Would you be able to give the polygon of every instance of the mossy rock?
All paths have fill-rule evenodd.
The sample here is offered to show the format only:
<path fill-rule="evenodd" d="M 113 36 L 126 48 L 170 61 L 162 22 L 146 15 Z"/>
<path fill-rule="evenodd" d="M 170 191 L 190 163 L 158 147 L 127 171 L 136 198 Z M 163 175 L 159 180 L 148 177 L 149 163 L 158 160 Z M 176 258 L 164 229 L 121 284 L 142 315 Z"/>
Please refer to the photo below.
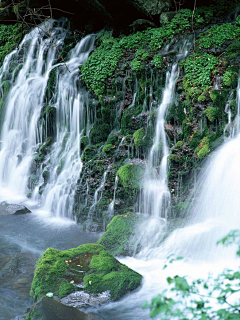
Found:
<path fill-rule="evenodd" d="M 107 154 L 111 152 L 114 147 L 112 144 L 107 144 L 103 147 L 102 151 Z"/>
<path fill-rule="evenodd" d="M 134 139 L 134 144 L 137 149 L 140 147 L 141 147 L 141 146 L 143 142 L 143 138 L 145 134 L 145 132 L 144 128 L 142 128 L 138 129 L 137 131 L 135 131 L 133 135 Z"/>
<path fill-rule="evenodd" d="M 232 68 L 228 68 L 226 72 L 223 75 L 223 82 L 225 86 L 230 87 L 236 87 L 238 82 L 238 72 Z"/>
<path fill-rule="evenodd" d="M 109 290 L 112 300 L 117 300 L 130 291 L 134 290 L 141 284 L 142 276 L 121 263 L 117 260 L 100 244 L 86 244 L 79 247 L 63 251 L 52 248 L 48 248 L 37 262 L 31 289 L 31 295 L 36 301 L 50 292 L 61 298 L 69 294 L 78 290 L 84 290 L 85 292 L 98 294 Z"/>
<path fill-rule="evenodd" d="M 210 151 L 209 146 L 209 141 L 208 137 L 204 137 L 202 141 L 199 145 L 194 151 L 198 158 L 201 160 L 207 156 Z"/>
<path fill-rule="evenodd" d="M 88 136 L 83 136 L 82 138 L 81 136 L 80 142 L 80 146 L 82 150 L 87 146 L 88 146 L 89 142 L 89 140 Z"/>
<path fill-rule="evenodd" d="M 81 160 L 87 162 L 89 161 L 96 155 L 97 151 L 97 146 L 93 145 L 90 145 L 85 148 L 81 157 Z"/>
<path fill-rule="evenodd" d="M 141 167 L 133 164 L 129 164 L 121 167 L 120 168 L 117 172 L 117 175 L 122 186 L 127 190 L 139 190 L 141 186 L 141 182 L 144 174 L 144 169 Z"/>
<path fill-rule="evenodd" d="M 178 149 L 182 148 L 184 143 L 182 142 L 184 141 L 179 141 L 175 144 L 174 149 Z"/>
<path fill-rule="evenodd" d="M 111 130 L 110 126 L 107 124 L 95 124 L 90 133 L 90 140 L 92 144 L 96 144 L 107 140 L 109 134 Z"/>
<path fill-rule="evenodd" d="M 107 225 L 107 229 L 103 236 L 98 240 L 98 243 L 101 244 L 114 255 L 129 255 L 133 252 L 132 248 L 134 244 L 130 239 L 133 241 L 133 237 L 135 233 L 135 224 L 139 221 L 140 217 L 135 214 L 124 214 L 122 215 L 118 215 L 113 218 L 111 222 Z"/>
<path fill-rule="evenodd" d="M 219 112 L 218 108 L 214 107 L 208 107 L 205 112 L 207 117 L 209 120 L 209 121 L 213 122 L 217 117 Z"/>

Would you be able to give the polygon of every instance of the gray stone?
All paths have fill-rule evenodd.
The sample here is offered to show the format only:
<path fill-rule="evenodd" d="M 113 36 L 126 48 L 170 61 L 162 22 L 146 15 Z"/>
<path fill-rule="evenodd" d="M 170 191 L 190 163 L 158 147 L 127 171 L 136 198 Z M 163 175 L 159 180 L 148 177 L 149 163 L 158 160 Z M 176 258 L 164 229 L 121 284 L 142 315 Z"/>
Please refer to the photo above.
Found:
<path fill-rule="evenodd" d="M 65 297 L 59 300 L 65 305 L 78 308 L 89 307 L 89 306 L 96 307 L 104 303 L 109 302 L 111 301 L 110 292 L 108 291 L 103 292 L 100 294 L 90 294 L 83 291 L 77 291 L 73 293 L 72 293 Z"/>
<path fill-rule="evenodd" d="M 140 19 L 136 20 L 130 25 L 132 28 L 134 32 L 139 31 L 141 31 L 147 29 L 149 27 L 155 27 L 156 25 L 152 22 L 148 20 L 144 19 Z"/>
<path fill-rule="evenodd" d="M 171 5 L 171 0 L 129 0 L 135 7 L 139 9 L 148 16 L 157 15 L 163 12 L 163 11 L 167 11 L 170 9 Z"/>
<path fill-rule="evenodd" d="M 31 211 L 23 205 L 15 204 L 11 204 L 4 201 L 0 203 L 0 215 L 16 214 L 14 215 L 30 213 Z"/>
<path fill-rule="evenodd" d="M 168 23 L 173 19 L 177 12 L 173 11 L 168 11 L 170 12 L 165 12 L 161 13 L 160 18 L 160 24 L 163 25 L 167 24 Z"/>
<path fill-rule="evenodd" d="M 36 320 L 36 319 L 41 320 L 98 320 L 95 316 L 85 313 L 73 307 L 70 307 L 63 304 L 53 299 L 45 297 L 43 297 L 39 302 L 33 305 L 30 309 L 28 313 L 29 316 L 31 316 L 31 319 Z"/>

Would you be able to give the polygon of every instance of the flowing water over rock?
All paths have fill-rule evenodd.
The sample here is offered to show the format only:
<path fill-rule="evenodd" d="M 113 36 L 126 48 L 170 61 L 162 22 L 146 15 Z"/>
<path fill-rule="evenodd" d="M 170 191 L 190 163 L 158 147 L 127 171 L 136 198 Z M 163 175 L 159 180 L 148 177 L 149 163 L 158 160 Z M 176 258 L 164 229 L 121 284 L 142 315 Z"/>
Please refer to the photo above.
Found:
<path fill-rule="evenodd" d="M 45 29 L 51 27 L 47 21 L 44 25 L 31 31 L 23 40 L 18 50 L 16 50 L 5 58 L 1 72 L 1 90 L 4 91 L 4 86 L 11 87 L 4 104 L 5 115 L 3 121 L 1 136 L 0 167 L 0 186 L 4 193 L 10 193 L 20 196 L 24 196 L 27 192 L 28 175 L 34 151 L 38 144 L 42 142 L 42 128 L 38 126 L 38 122 L 44 101 L 45 89 L 47 85 L 48 77 L 54 62 L 57 58 L 56 48 L 52 43 L 50 38 L 45 36 Z M 68 31 L 63 28 L 64 22 L 62 21 L 51 31 L 56 40 L 56 45 L 61 46 Z M 8 73 L 11 69 L 12 73 Z"/>
<path fill-rule="evenodd" d="M 68 55 L 66 63 L 56 63 L 59 58 L 58 51 L 63 45 L 64 39 L 69 32 L 65 29 L 66 21 L 47 22 L 26 35 L 19 48 L 6 57 L 2 68 L 1 85 L 3 90 L 6 85 L 10 86 L 10 90 L 4 103 L 5 113 L 1 135 L 0 168 L 0 188 L 7 198 L 12 196 L 24 199 L 26 194 L 31 192 L 32 187 L 36 185 L 31 198 L 41 204 L 42 210 L 56 216 L 73 218 L 72 209 L 76 183 L 82 168 L 80 144 L 80 138 L 85 125 L 89 130 L 84 134 L 88 135 L 94 117 L 90 112 L 88 106 L 88 95 L 85 91 L 81 90 L 78 67 L 85 62 L 94 45 L 94 36 L 90 35 L 83 39 Z M 39 150 L 45 158 L 39 168 L 35 168 L 41 160 L 37 158 Z M 49 81 L 56 81 L 55 90 L 51 92 L 48 86 Z M 21 63 L 15 68 L 10 76 L 11 65 L 20 59 Z M 49 27 L 55 42 L 55 46 L 50 38 L 45 35 Z M 55 123 L 48 124 L 51 113 L 56 114 Z M 46 157 L 44 154 L 44 148 L 52 148 Z M 43 139 L 47 142 L 42 146 Z"/>
<path fill-rule="evenodd" d="M 148 226 L 144 220 L 144 225 L 139 225 L 139 238 L 137 241 L 137 246 L 139 245 L 144 248 L 144 252 L 148 252 L 150 248 L 158 245 L 164 234 L 168 216 L 168 212 L 170 209 L 170 200 L 171 196 L 168 187 L 168 180 L 167 176 L 168 170 L 168 162 L 169 150 L 166 133 L 165 132 L 165 116 L 168 108 L 171 103 L 175 103 L 175 88 L 179 70 L 176 62 L 172 64 L 171 71 L 166 73 L 166 82 L 162 100 L 158 107 L 154 141 L 148 157 L 143 185 L 143 189 L 140 196 L 139 207 L 139 213 L 146 214 L 146 218 L 148 221 Z M 180 42 L 175 45 L 175 50 L 180 53 L 176 55 L 177 61 L 183 59 L 187 54 L 191 46 L 189 41 L 185 39 L 183 42 Z"/>

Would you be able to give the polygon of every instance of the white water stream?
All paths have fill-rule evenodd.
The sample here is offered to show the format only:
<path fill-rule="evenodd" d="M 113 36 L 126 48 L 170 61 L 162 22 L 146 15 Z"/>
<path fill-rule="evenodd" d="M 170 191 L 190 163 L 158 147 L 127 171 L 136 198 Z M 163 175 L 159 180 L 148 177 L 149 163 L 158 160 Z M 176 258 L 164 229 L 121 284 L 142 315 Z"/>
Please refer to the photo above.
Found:
<path fill-rule="evenodd" d="M 143 188 L 140 195 L 139 206 L 139 212 L 145 215 L 144 222 L 139 227 L 139 237 L 136 242 L 136 247 L 140 245 L 144 249 L 140 252 L 144 257 L 151 248 L 157 246 L 163 237 L 167 222 L 168 212 L 170 209 L 170 200 L 171 196 L 168 187 L 168 180 L 167 176 L 168 172 L 168 164 L 169 150 L 166 133 L 165 132 L 165 116 L 169 106 L 175 102 L 175 88 L 179 70 L 178 67 L 177 62 L 182 59 L 187 56 L 190 46 L 190 42 L 186 39 L 183 41 L 176 44 L 174 50 L 179 53 L 175 55 L 177 61 L 171 66 L 171 71 L 166 73 L 166 79 L 165 88 L 163 92 L 162 100 L 158 107 L 154 141 L 148 157 L 143 184 Z"/>
<path fill-rule="evenodd" d="M 88 107 L 88 94 L 81 90 L 79 78 L 79 65 L 83 64 L 92 50 L 95 37 L 91 35 L 84 38 L 69 52 L 66 64 L 56 63 L 59 58 L 57 47 L 62 48 L 64 40 L 68 32 L 65 28 L 66 20 L 53 22 L 54 26 L 48 21 L 25 36 L 19 48 L 5 58 L 0 74 L 1 76 L 0 82 L 3 87 L 4 83 L 3 75 L 11 68 L 11 63 L 20 59 L 22 53 L 24 62 L 17 77 L 12 76 L 8 81 L 11 88 L 4 106 L 6 112 L 4 117 L 1 135 L 0 168 L 0 193 L 5 200 L 12 199 L 24 200 L 26 195 L 30 190 L 28 180 L 33 160 L 38 154 L 34 154 L 42 141 L 44 127 L 39 121 L 44 106 L 50 106 L 56 108 L 56 140 L 53 144 L 50 152 L 46 157 L 42 166 L 38 170 L 36 178 L 38 182 L 31 198 L 41 205 L 41 213 L 50 213 L 56 216 L 72 218 L 72 209 L 76 183 L 81 171 L 82 166 L 80 150 L 80 138 L 85 125 L 85 120 L 89 126 L 93 117 Z M 51 72 L 55 68 L 57 68 L 56 76 L 57 78 L 55 91 L 49 100 L 46 96 L 47 83 Z M 40 196 L 39 190 L 44 183 L 42 175 L 44 171 L 49 177 Z M 56 45 L 52 44 L 52 39 L 44 34 L 49 28 Z M 14 76 L 16 70 L 19 66 L 11 72 Z M 47 124 L 45 130 L 47 131 Z"/>

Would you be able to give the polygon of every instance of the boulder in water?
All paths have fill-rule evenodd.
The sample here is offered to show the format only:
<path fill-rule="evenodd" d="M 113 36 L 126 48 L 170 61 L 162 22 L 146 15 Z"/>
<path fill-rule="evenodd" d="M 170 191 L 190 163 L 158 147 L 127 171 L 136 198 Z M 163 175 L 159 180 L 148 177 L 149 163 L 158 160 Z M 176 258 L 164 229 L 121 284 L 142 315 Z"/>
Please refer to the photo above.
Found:
<path fill-rule="evenodd" d="M 49 292 L 53 292 L 54 296 L 61 298 L 65 297 L 74 292 L 79 291 L 91 294 L 100 294 L 108 291 L 110 296 L 111 300 L 117 300 L 130 291 L 134 290 L 141 284 L 142 276 L 121 263 L 116 259 L 100 244 L 86 244 L 76 248 L 70 249 L 65 251 L 49 248 L 45 251 L 41 259 L 38 260 L 36 267 L 31 289 L 31 295 L 35 300 L 39 300 Z"/>
<path fill-rule="evenodd" d="M 4 201 L 0 203 L 0 215 L 14 214 L 16 215 L 30 213 L 31 211 L 23 205 L 15 204 L 11 204 Z"/>
<path fill-rule="evenodd" d="M 53 299 L 45 297 L 43 297 L 40 301 L 32 306 L 27 314 L 23 315 L 25 316 L 14 318 L 17 320 L 25 319 L 40 320 L 67 320 L 65 319 L 72 320 L 96 320 L 96 317 L 78 310 L 77 308 L 67 306 Z"/>

